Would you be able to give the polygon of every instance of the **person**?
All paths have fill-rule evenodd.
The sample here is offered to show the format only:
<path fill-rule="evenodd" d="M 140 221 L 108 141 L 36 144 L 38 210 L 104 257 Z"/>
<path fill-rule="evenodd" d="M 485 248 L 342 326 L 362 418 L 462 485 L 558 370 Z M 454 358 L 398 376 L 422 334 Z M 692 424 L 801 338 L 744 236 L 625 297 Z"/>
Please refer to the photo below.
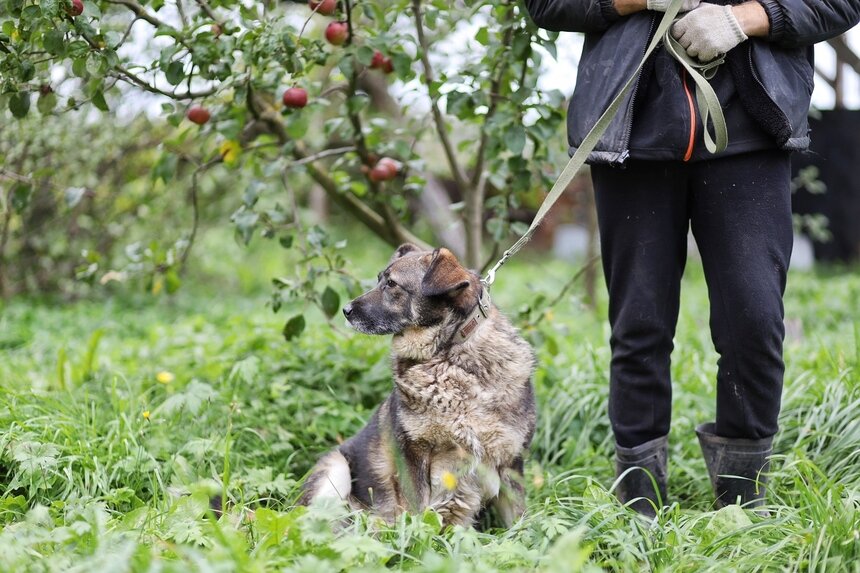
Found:
<path fill-rule="evenodd" d="M 633 87 L 589 158 L 595 194 L 604 273 L 608 292 L 611 349 L 609 415 L 616 443 L 617 497 L 648 516 L 666 502 L 667 449 L 671 410 L 670 357 L 679 309 L 680 281 L 685 267 L 688 229 L 692 229 L 702 260 L 709 295 L 711 336 L 718 355 L 716 420 L 696 428 L 718 505 L 739 502 L 753 508 L 763 503 L 765 476 L 778 423 L 783 379 L 783 296 L 793 239 L 790 203 L 790 152 L 805 150 L 809 144 L 807 116 L 813 84 L 812 44 L 844 33 L 860 20 L 860 1 L 755 0 L 740 2 L 685 0 L 671 32 L 690 56 L 704 62 L 726 55 L 711 80 L 728 126 L 728 146 L 714 155 L 706 149 L 691 78 L 662 46 L 648 59 Z M 585 33 L 576 86 L 568 110 L 568 131 L 571 154 L 636 69 L 670 0 L 524 0 L 529 14 L 539 28 Z"/>

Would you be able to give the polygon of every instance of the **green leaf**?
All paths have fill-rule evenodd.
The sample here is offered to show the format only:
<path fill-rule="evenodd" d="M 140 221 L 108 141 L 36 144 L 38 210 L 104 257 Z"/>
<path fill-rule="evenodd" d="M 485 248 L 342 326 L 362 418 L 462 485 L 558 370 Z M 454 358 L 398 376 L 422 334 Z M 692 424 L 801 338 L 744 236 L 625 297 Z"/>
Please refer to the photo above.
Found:
<path fill-rule="evenodd" d="M 167 67 L 165 71 L 166 80 L 173 86 L 179 85 L 185 77 L 184 72 L 184 64 L 180 61 L 172 61 Z"/>
<path fill-rule="evenodd" d="M 365 66 L 369 66 L 371 64 L 374 53 L 374 50 L 368 46 L 364 45 L 357 50 L 356 55 L 357 58 L 360 63 Z"/>
<path fill-rule="evenodd" d="M 489 45 L 489 32 L 487 27 L 483 27 L 478 30 L 475 36 L 475 40 L 482 45 L 485 46 Z"/>
<path fill-rule="evenodd" d="M 41 0 L 40 5 L 43 14 L 47 17 L 56 17 L 60 15 L 60 4 L 59 0 Z"/>
<path fill-rule="evenodd" d="M 285 129 L 290 138 L 297 140 L 302 139 L 306 133 L 309 126 L 310 115 L 306 113 L 292 113 L 287 117 Z"/>
<path fill-rule="evenodd" d="M 44 47 L 48 53 L 57 56 L 61 56 L 65 54 L 66 46 L 63 33 L 56 29 L 47 32 L 44 37 Z"/>
<path fill-rule="evenodd" d="M 92 102 L 95 107 L 101 111 L 108 112 L 109 108 L 102 91 L 98 90 L 92 97 Z"/>
<path fill-rule="evenodd" d="M 163 153 L 155 164 L 152 169 L 152 177 L 154 181 L 160 179 L 165 183 L 169 182 L 175 174 L 178 162 L 178 157 L 171 153 Z"/>
<path fill-rule="evenodd" d="M 33 64 L 28 60 L 22 60 L 19 70 L 19 78 L 21 82 L 27 82 L 31 80 L 35 75 L 35 68 Z"/>
<path fill-rule="evenodd" d="M 289 341 L 298 336 L 304 331 L 306 323 L 303 315 L 299 314 L 292 317 L 287 321 L 283 329 L 283 333 L 285 340 Z"/>
<path fill-rule="evenodd" d="M 32 186 L 28 183 L 16 183 L 12 190 L 11 201 L 13 209 L 18 213 L 23 212 L 27 207 L 29 205 L 32 194 Z"/>
<path fill-rule="evenodd" d="M 74 60 L 72 64 L 72 70 L 73 74 L 77 77 L 85 77 L 87 74 L 87 57 L 81 57 Z"/>
<path fill-rule="evenodd" d="M 506 131 L 506 141 L 508 150 L 515 155 L 521 155 L 524 149 L 526 141 L 526 132 L 524 127 L 520 124 L 515 124 L 508 127 Z"/>
<path fill-rule="evenodd" d="M 330 287 L 327 286 L 321 297 L 321 303 L 323 311 L 329 319 L 333 318 L 338 313 L 340 306 L 340 298 L 337 292 Z"/>
<path fill-rule="evenodd" d="M 165 283 L 166 289 L 169 294 L 175 293 L 179 288 L 181 284 L 181 281 L 177 272 L 175 268 L 170 268 L 165 274 Z"/>
<path fill-rule="evenodd" d="M 51 113 L 54 109 L 56 107 L 57 101 L 56 95 L 52 92 L 51 93 L 41 94 L 37 101 L 37 108 L 42 115 L 47 115 Z"/>
<path fill-rule="evenodd" d="M 105 68 L 103 59 L 100 54 L 92 53 L 87 58 L 86 65 L 86 69 L 89 74 L 95 77 L 101 77 L 104 73 Z"/>
<path fill-rule="evenodd" d="M 294 240 L 294 235 L 287 235 L 279 238 L 279 243 L 283 248 L 288 249 L 292 247 Z"/>
<path fill-rule="evenodd" d="M 17 118 L 23 118 L 28 114 L 30 106 L 30 92 L 19 92 L 12 95 L 9 100 L 8 107 L 13 116 Z"/>

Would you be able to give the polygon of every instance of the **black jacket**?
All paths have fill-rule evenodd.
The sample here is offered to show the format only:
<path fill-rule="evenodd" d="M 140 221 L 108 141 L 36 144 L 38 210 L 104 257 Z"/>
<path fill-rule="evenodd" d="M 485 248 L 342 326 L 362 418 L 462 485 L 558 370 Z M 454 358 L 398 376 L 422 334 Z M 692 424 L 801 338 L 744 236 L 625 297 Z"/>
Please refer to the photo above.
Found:
<path fill-rule="evenodd" d="M 813 85 L 812 44 L 844 33 L 860 20 L 860 0 L 759 0 L 767 13 L 771 24 L 768 38 L 751 38 L 732 50 L 727 57 L 727 67 L 731 70 L 740 100 L 745 110 L 773 140 L 775 146 L 791 150 L 804 150 L 809 144 L 807 116 Z M 568 113 L 568 139 L 572 153 L 637 67 L 662 14 L 646 10 L 623 17 L 618 14 L 611 0 L 525 0 L 526 7 L 537 25 L 548 30 L 586 33 L 576 85 Z M 631 92 L 589 158 L 590 162 L 621 163 L 629 156 L 635 101 L 639 91 L 637 86 Z M 690 129 L 685 116 L 667 112 L 661 119 L 661 128 L 682 132 Z M 711 0 L 721 4 L 736 3 L 725 0 Z M 728 125 L 730 145 L 732 140 L 732 126 Z M 637 130 L 649 127 L 637 124 Z M 641 101 L 635 107 L 641 109 Z"/>

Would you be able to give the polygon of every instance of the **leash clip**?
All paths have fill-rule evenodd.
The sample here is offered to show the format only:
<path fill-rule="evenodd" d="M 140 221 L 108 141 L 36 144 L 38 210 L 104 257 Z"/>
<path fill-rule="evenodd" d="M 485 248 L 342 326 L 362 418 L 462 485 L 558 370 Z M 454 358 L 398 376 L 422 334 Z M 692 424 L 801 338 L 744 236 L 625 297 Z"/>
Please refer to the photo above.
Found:
<path fill-rule="evenodd" d="M 489 287 L 493 284 L 495 280 L 496 272 L 501 266 L 505 264 L 512 254 L 510 249 L 504 252 L 502 257 L 499 260 L 487 273 L 486 277 L 482 278 L 481 281 L 489 291 Z"/>

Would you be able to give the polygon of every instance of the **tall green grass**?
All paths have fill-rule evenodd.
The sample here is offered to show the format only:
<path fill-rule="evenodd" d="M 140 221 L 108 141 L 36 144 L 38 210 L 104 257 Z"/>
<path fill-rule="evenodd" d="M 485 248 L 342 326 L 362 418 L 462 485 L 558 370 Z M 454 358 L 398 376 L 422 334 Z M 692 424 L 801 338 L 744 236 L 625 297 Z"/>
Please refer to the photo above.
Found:
<path fill-rule="evenodd" d="M 691 263 L 685 279 L 673 367 L 675 396 L 670 451 L 670 506 L 651 524 L 635 516 L 612 498 L 612 439 L 606 414 L 608 351 L 604 301 L 587 310 L 575 289 L 534 328 L 525 332 L 538 352 L 537 392 L 540 416 L 527 472 L 529 513 L 508 531 L 441 530 L 436 514 L 405 516 L 392 525 L 337 507 L 294 508 L 299 482 L 319 454 L 358 430 L 390 387 L 388 341 L 330 328 L 319 315 L 299 339 L 286 344 L 279 334 L 284 317 L 267 309 L 265 279 L 249 268 L 231 269 L 204 257 L 202 273 L 171 300 L 151 300 L 119 290 L 107 299 L 67 303 L 19 300 L 2 307 L 0 327 L 0 571 L 381 571 L 385 570 L 448 571 L 538 570 L 545 571 L 860 571 L 860 383 L 858 379 L 860 275 L 849 271 L 791 275 L 786 305 L 793 333 L 787 344 L 786 386 L 765 517 L 733 507 L 714 512 L 706 471 L 692 429 L 713 417 L 715 358 L 707 330 L 707 297 L 700 267 Z M 575 270 L 569 265 L 520 257 L 502 272 L 492 294 L 501 308 L 513 316 L 539 292 L 551 298 Z M 372 277 L 388 256 L 382 248 L 354 254 L 355 265 Z M 256 266 L 275 273 L 287 263 L 258 252 L 249 256 Z M 209 499 L 227 494 L 221 517 L 210 509 Z"/>

